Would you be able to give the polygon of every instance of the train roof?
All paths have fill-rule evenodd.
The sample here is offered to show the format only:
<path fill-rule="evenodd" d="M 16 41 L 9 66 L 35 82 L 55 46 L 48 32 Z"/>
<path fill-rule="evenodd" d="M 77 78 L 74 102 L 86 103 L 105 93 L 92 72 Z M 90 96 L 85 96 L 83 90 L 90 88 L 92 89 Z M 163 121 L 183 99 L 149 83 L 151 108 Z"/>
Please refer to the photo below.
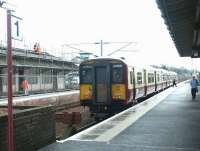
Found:
<path fill-rule="evenodd" d="M 156 69 L 148 65 L 141 65 L 133 63 L 130 62 L 126 60 L 121 58 L 107 57 L 97 57 L 99 58 L 90 59 L 82 62 L 81 64 L 84 64 L 91 61 L 96 60 L 104 60 L 102 59 L 109 60 L 116 60 L 121 62 L 125 64 L 129 67 L 134 67 L 142 69 L 147 69 L 151 70 L 152 68 L 152 70 Z"/>
<path fill-rule="evenodd" d="M 106 57 L 97 57 L 99 58 L 95 58 L 83 61 L 81 64 L 84 64 L 91 61 L 96 60 L 117 60 L 123 62 L 124 64 L 128 64 L 126 61 L 120 58 Z"/>
<path fill-rule="evenodd" d="M 96 60 L 104 60 L 102 59 L 109 60 L 117 60 L 125 64 L 129 67 L 135 67 L 141 69 L 146 69 L 150 71 L 155 71 L 159 72 L 157 71 L 164 73 L 173 75 L 177 75 L 177 73 L 172 71 L 170 71 L 163 69 L 159 68 L 155 68 L 149 65 L 141 65 L 128 62 L 128 61 L 121 58 L 105 57 L 97 57 L 99 58 L 95 58 L 87 60 L 82 62 L 81 64 L 84 64 L 91 61 Z"/>

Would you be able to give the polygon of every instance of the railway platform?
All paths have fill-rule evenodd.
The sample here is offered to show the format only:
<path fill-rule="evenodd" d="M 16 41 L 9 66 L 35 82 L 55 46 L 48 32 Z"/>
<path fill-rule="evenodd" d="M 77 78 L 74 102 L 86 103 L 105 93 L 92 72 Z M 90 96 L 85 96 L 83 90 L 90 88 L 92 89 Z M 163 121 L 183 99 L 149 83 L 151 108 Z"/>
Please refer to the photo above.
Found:
<path fill-rule="evenodd" d="M 148 99 L 148 100 L 130 108 L 88 129 L 65 140 L 59 141 L 39 150 L 40 151 L 63 151 L 67 150 L 74 151 L 121 151 L 169 151 L 200 151 L 200 136 L 199 132 L 200 126 L 200 96 L 198 93 L 196 99 L 192 100 L 190 92 L 190 86 L 188 82 L 180 83 L 177 87 L 172 87 Z"/>
<path fill-rule="evenodd" d="M 13 97 L 13 105 L 21 106 L 25 105 L 50 105 L 48 104 L 56 105 L 60 105 L 68 103 L 79 102 L 79 91 L 77 90 L 71 90 L 73 91 L 56 92 L 52 93 L 36 94 L 32 95 L 24 96 Z M 5 99 L 0 99 L 0 105 L 7 105 L 7 98 L 3 98 Z"/>

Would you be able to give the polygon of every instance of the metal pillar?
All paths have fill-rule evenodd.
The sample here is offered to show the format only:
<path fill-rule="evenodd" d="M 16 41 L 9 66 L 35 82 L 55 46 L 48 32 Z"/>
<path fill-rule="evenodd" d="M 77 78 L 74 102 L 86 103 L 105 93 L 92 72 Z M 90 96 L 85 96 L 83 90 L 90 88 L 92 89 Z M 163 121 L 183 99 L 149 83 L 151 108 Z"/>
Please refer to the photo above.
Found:
<path fill-rule="evenodd" d="M 100 41 L 101 51 L 101 56 L 103 56 L 103 40 Z"/>
<path fill-rule="evenodd" d="M 12 43 L 11 26 L 11 10 L 7 10 L 7 64 L 8 68 L 7 72 L 8 76 L 8 82 L 7 80 L 8 86 L 8 91 L 7 89 L 8 99 L 8 151 L 14 151 L 14 147 L 13 128 L 13 114 L 12 97 L 13 94 L 12 89 L 12 76 L 13 72 L 12 63 Z"/>
<path fill-rule="evenodd" d="M 0 69 L 0 96 L 4 95 L 3 94 L 3 78 L 4 78 L 2 74 L 2 72 L 3 74 L 2 69 Z"/>
<path fill-rule="evenodd" d="M 55 69 L 53 69 L 53 90 L 56 91 L 58 90 L 58 71 Z"/>

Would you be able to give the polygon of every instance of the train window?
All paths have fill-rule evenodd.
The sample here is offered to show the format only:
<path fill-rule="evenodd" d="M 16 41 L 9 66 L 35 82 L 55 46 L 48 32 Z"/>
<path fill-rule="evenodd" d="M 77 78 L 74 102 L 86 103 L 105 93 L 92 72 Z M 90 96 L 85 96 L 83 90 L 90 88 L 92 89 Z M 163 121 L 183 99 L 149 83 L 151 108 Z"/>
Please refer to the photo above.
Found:
<path fill-rule="evenodd" d="M 138 85 L 142 84 L 142 72 L 137 72 L 137 83 Z"/>
<path fill-rule="evenodd" d="M 80 72 L 81 76 L 81 82 L 86 83 L 91 83 L 92 81 L 92 69 L 90 68 L 85 68 L 87 69 L 82 69 L 81 74 Z"/>
<path fill-rule="evenodd" d="M 154 81 L 154 74 L 152 73 L 148 73 L 148 83 L 153 83 Z"/>
<path fill-rule="evenodd" d="M 167 75 L 163 75 L 163 81 L 167 81 L 168 80 L 168 76 Z"/>
<path fill-rule="evenodd" d="M 112 82 L 117 83 L 119 83 L 123 82 L 123 68 L 121 67 L 124 67 L 120 64 L 115 64 L 117 65 L 113 65 L 112 70 Z"/>
<path fill-rule="evenodd" d="M 157 82 L 160 82 L 160 76 L 161 75 L 157 74 Z"/>
<path fill-rule="evenodd" d="M 130 83 L 133 84 L 133 72 L 131 70 L 130 75 Z"/>
<path fill-rule="evenodd" d="M 163 81 L 165 81 L 165 76 L 163 74 L 162 79 L 163 77 Z"/>

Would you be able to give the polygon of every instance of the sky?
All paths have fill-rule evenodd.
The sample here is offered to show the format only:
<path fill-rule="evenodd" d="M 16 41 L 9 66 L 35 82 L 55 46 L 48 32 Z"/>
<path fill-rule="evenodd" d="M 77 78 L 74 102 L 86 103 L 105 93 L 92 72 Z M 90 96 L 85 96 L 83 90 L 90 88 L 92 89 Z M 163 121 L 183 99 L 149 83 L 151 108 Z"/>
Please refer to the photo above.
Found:
<path fill-rule="evenodd" d="M 116 43 L 119 42 L 134 42 L 130 45 L 112 56 L 115 57 L 120 57 L 122 56 L 134 63 L 136 62 L 140 64 L 166 64 L 172 66 L 180 67 L 183 66 L 187 68 L 195 67 L 199 64 L 197 59 L 193 60 L 190 58 L 180 58 L 177 51 L 161 16 L 160 11 L 157 7 L 155 0 L 59 0 L 55 1 L 51 0 L 8 0 L 6 1 L 16 5 L 12 6 L 16 11 L 16 15 L 24 19 L 21 25 L 23 33 L 23 40 L 31 47 L 34 42 L 40 42 L 41 46 L 47 48 L 45 49 L 54 50 L 60 48 L 62 52 L 56 52 L 61 55 L 68 55 L 68 53 L 75 50 L 68 47 L 65 45 L 69 45 L 79 49 L 100 55 L 100 44 L 90 44 L 72 45 L 70 44 L 89 43 L 99 43 L 101 39 L 106 44 L 103 44 L 103 51 L 104 55 L 108 54 L 126 45 L 128 43 Z M 0 21 L 5 20 L 2 14 L 0 17 Z M 4 29 L 0 26 L 0 32 Z M 1 37 L 6 37 L 1 34 L 0 33 Z"/>

